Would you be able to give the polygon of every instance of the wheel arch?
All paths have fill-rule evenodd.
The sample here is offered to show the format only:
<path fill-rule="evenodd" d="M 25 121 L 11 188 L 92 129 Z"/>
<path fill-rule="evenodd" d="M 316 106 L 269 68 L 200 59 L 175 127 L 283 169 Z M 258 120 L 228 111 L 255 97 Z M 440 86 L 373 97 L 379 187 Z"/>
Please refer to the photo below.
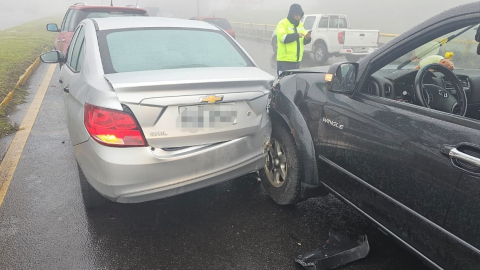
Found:
<path fill-rule="evenodd" d="M 316 46 L 320 44 L 322 44 L 326 46 L 327 52 L 329 52 L 329 47 L 326 41 L 324 40 L 326 39 L 321 38 L 317 39 L 314 43 L 313 46 L 314 50 Z"/>
<path fill-rule="evenodd" d="M 290 98 L 282 92 L 277 90 L 273 95 L 272 102 L 272 107 L 270 111 L 271 121 L 277 121 L 289 128 L 294 138 L 296 145 L 302 168 L 302 177 L 301 198 L 307 198 L 319 195 L 328 195 L 328 190 L 324 187 L 319 178 L 315 150 L 312 137 L 309 130 L 306 122 L 300 110 L 293 101 L 295 93 L 292 94 L 292 98 Z"/>

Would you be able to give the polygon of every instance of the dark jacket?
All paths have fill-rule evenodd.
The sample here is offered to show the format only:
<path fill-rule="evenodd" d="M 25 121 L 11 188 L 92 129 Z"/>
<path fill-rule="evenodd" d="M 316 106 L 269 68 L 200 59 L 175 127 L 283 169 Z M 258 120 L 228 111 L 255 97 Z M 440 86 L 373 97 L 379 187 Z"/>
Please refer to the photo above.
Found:
<path fill-rule="evenodd" d="M 296 27 L 298 27 L 299 21 L 296 21 L 294 18 L 295 15 L 301 15 L 302 18 L 304 15 L 304 14 L 303 10 L 299 4 L 294 4 L 292 5 L 291 5 L 288 16 L 287 17 L 290 22 Z"/>
<path fill-rule="evenodd" d="M 289 11 L 287 18 L 295 27 L 295 28 L 299 25 L 299 21 L 295 20 L 294 16 L 297 15 L 301 15 L 302 19 L 304 15 L 304 12 L 302 8 L 299 4 L 292 4 Z M 295 29 L 295 33 L 287 35 L 287 36 L 284 41 L 285 44 L 297 41 L 299 40 L 299 36 L 296 30 L 297 29 Z M 303 43 L 306 45 L 310 43 L 312 39 L 306 40 L 308 39 L 304 39 Z"/>

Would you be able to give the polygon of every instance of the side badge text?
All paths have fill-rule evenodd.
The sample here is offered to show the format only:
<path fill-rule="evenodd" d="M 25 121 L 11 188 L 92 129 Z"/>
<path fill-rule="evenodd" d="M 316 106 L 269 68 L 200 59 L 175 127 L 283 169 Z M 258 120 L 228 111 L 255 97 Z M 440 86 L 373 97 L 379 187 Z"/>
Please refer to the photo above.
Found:
<path fill-rule="evenodd" d="M 341 125 L 337 122 L 335 122 L 324 117 L 323 116 L 323 121 L 326 123 L 339 129 L 342 130 L 344 129 L 344 125 Z"/>

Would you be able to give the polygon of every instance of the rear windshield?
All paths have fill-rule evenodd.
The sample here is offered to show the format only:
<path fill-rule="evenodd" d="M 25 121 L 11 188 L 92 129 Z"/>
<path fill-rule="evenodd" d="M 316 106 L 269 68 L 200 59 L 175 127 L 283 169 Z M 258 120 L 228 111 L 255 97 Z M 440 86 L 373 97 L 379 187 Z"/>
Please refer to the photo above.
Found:
<path fill-rule="evenodd" d="M 75 26 L 85 19 L 90 18 L 98 18 L 119 17 L 124 17 L 129 16 L 127 17 L 136 16 L 147 16 L 147 15 L 146 11 L 132 9 L 132 10 L 125 9 L 123 10 L 116 11 L 106 10 L 78 10 L 78 14 L 76 16 L 76 22 Z"/>
<path fill-rule="evenodd" d="M 228 21 L 224 19 L 207 18 L 209 19 L 204 19 L 204 21 L 218 26 L 219 27 L 225 30 L 231 30 L 232 28 Z"/>
<path fill-rule="evenodd" d="M 161 29 L 156 28 L 152 29 L 129 29 L 102 31 L 99 35 L 99 40 L 104 68 L 106 74 L 139 71 L 172 69 L 193 68 L 218 67 L 245 67 L 253 65 L 235 43 L 222 32 L 217 31 L 190 29 Z"/>

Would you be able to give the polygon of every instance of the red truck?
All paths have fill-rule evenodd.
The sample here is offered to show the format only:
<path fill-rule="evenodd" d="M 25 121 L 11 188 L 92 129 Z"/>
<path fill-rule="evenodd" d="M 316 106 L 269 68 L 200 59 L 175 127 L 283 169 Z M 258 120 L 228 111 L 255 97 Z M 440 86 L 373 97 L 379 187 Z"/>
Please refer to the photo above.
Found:
<path fill-rule="evenodd" d="M 61 28 L 58 28 L 57 24 L 47 24 L 47 30 L 53 32 L 59 32 L 54 44 L 55 49 L 66 55 L 67 51 L 76 28 L 81 21 L 87 18 L 103 18 L 108 17 L 131 16 L 148 16 L 147 10 L 135 7 L 102 6 L 88 6 L 86 3 L 80 2 L 69 7 L 62 22 Z"/>
<path fill-rule="evenodd" d="M 231 36 L 235 39 L 235 32 L 230 24 L 227 20 L 223 18 L 207 17 L 193 17 L 195 18 L 191 18 L 191 20 L 197 20 L 207 22 L 215 25 L 223 29 L 224 30 Z"/>

